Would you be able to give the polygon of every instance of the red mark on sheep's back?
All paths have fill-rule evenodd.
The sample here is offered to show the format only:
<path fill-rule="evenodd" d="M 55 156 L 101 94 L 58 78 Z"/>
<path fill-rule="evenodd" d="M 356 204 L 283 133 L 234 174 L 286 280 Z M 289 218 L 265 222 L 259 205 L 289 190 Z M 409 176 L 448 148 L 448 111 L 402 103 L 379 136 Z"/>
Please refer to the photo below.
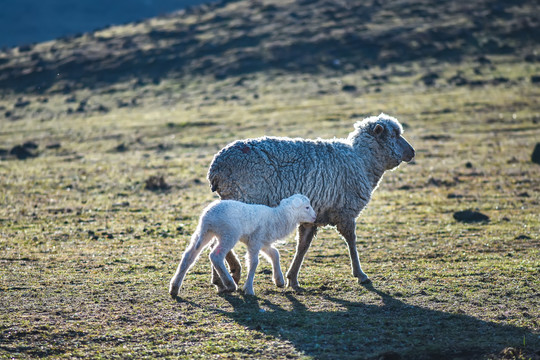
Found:
<path fill-rule="evenodd" d="M 251 151 L 251 149 L 246 145 L 242 145 L 244 146 L 241 146 L 240 150 L 245 154 L 249 154 Z"/>

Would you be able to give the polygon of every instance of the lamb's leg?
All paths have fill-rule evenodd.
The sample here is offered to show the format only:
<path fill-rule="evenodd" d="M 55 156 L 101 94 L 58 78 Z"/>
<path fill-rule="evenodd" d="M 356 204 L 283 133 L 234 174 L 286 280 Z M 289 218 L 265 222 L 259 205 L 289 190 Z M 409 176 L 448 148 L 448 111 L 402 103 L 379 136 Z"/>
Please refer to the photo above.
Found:
<path fill-rule="evenodd" d="M 299 285 L 298 280 L 298 274 L 303 261 L 305 255 L 316 233 L 317 226 L 309 224 L 300 224 L 298 228 L 297 242 L 297 246 L 293 261 L 291 264 L 286 276 L 288 279 L 288 286 L 292 287 L 296 291 L 303 291 Z"/>
<path fill-rule="evenodd" d="M 285 284 L 283 274 L 280 266 L 280 262 L 279 258 L 280 258 L 278 250 L 272 246 L 268 246 L 261 249 L 271 263 L 273 272 L 273 280 L 277 287 L 284 287 Z"/>
<path fill-rule="evenodd" d="M 212 251 L 210 254 L 210 259 L 221 280 L 223 287 L 218 287 L 218 292 L 231 292 L 236 290 L 237 286 L 234 280 L 229 273 L 225 265 L 224 260 L 226 255 L 232 248 L 237 241 L 232 241 L 234 240 L 225 236 L 220 239 L 218 244 Z"/>
<path fill-rule="evenodd" d="M 192 237 L 191 243 L 185 251 L 174 275 L 170 282 L 169 291 L 172 298 L 176 298 L 184 278 L 187 272 L 191 266 L 196 260 L 200 253 L 208 244 L 212 239 L 214 235 L 210 232 L 205 233 L 207 234 L 202 235 L 199 233 L 195 233 Z M 202 240 L 199 239 L 200 236 L 204 236 Z"/>
<path fill-rule="evenodd" d="M 259 253 L 259 248 L 255 248 L 251 247 L 253 248 L 248 248 L 247 255 L 247 259 L 248 273 L 246 281 L 243 287 L 244 294 L 249 295 L 254 295 L 253 284 L 255 272 L 258 265 L 259 259 L 258 261 Z"/>
<path fill-rule="evenodd" d="M 365 284 L 372 282 L 368 277 L 363 271 L 361 267 L 357 250 L 356 243 L 356 238 L 355 229 L 356 225 L 354 219 L 347 221 L 345 221 L 337 225 L 337 229 L 339 233 L 343 236 L 348 245 L 352 268 L 353 276 L 357 277 L 359 282 Z"/>
<path fill-rule="evenodd" d="M 225 259 L 229 265 L 229 269 L 232 275 L 232 277 L 238 286 L 240 280 L 241 274 L 241 265 L 239 260 L 234 251 L 235 250 L 230 250 L 227 254 Z M 223 284 L 217 272 L 212 265 L 212 274 L 211 283 L 217 286 L 218 290 L 223 288 Z"/>
<path fill-rule="evenodd" d="M 217 289 L 218 293 L 224 292 L 225 291 L 225 287 L 214 266 L 211 264 L 212 273 L 211 280 L 211 284 L 215 285 Z M 212 248 L 211 251 L 213 251 L 218 244 L 217 241 Z"/>

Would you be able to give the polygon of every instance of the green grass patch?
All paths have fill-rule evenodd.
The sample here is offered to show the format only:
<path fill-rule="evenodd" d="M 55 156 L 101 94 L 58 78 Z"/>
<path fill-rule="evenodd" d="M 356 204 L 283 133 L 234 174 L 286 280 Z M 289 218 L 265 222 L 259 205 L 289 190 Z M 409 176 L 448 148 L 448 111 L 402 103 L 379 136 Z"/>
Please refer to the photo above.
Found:
<path fill-rule="evenodd" d="M 432 65 L 440 75 L 434 87 L 422 84 L 419 64 L 404 64 L 398 69 L 361 70 L 342 77 L 281 74 L 253 74 L 242 80 L 201 78 L 179 85 L 171 81 L 134 90 L 126 86 L 113 93 L 85 90 L 67 95 L 50 95 L 46 104 L 29 96 L 32 105 L 17 111 L 18 120 L 1 120 L 0 143 L 7 149 L 30 140 L 38 144 L 37 157 L 20 160 L 6 154 L 0 164 L 0 358 L 228 358 L 365 359 L 394 356 L 410 359 L 534 358 L 540 348 L 540 217 L 540 167 L 529 160 L 540 135 L 540 90 L 527 80 L 540 69 L 502 57 L 492 59 L 492 70 L 474 74 L 469 63 Z M 314 137 L 346 137 L 354 121 L 382 111 L 395 116 L 407 125 L 405 135 L 417 150 L 416 161 L 386 174 L 370 205 L 359 217 L 357 231 L 361 263 L 374 285 L 361 287 L 352 276 L 346 246 L 332 228 L 320 231 L 305 260 L 299 279 L 307 292 L 299 294 L 272 285 L 270 265 L 262 261 L 255 281 L 256 298 L 235 294 L 220 296 L 210 284 L 210 266 L 205 253 L 186 277 L 179 301 L 171 301 L 166 288 L 203 208 L 214 198 L 204 177 L 214 153 L 234 139 L 266 135 Z M 111 107 L 106 114 L 68 112 L 65 98 L 71 95 Z M 473 209 L 489 216 L 489 222 L 468 224 L 453 220 L 454 211 Z M 483 85 L 458 86 L 446 80 L 457 74 L 486 81 Z M 157 192 L 145 189 L 146 179 L 161 175 L 170 187 Z M 292 236 L 281 248 L 283 268 L 290 264 L 295 246 Z M 110 104 L 137 96 L 137 106 L 114 107 Z M 373 75 L 387 74 L 387 81 L 372 85 Z M 16 100 L 6 94 L 0 101 L 7 108 Z M 344 83 L 357 86 L 356 94 L 341 90 Z M 510 79 L 498 85 L 487 81 L 497 76 Z"/>

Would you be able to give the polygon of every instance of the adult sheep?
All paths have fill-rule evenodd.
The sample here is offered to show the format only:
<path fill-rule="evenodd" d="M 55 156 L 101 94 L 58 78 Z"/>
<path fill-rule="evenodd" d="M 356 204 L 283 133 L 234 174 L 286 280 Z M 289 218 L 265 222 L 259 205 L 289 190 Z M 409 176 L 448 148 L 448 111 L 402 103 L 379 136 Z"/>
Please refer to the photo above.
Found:
<path fill-rule="evenodd" d="M 356 247 L 355 220 L 370 200 L 385 171 L 396 168 L 402 161 L 409 162 L 415 155 L 415 150 L 402 136 L 403 128 L 395 118 L 382 113 L 378 116 L 369 117 L 354 124 L 354 130 L 346 139 L 316 140 L 266 137 L 236 141 L 228 145 L 215 155 L 208 172 L 208 177 L 212 190 L 217 192 L 222 199 L 232 199 L 248 203 L 276 206 L 280 200 L 299 192 L 307 196 L 317 214 L 315 224 L 299 224 L 296 253 L 287 273 L 288 285 L 297 291 L 301 290 L 298 281 L 298 274 L 305 255 L 319 226 L 333 225 L 344 238 L 348 245 L 353 275 L 362 283 L 371 282 L 361 267 Z M 226 258 L 236 282 L 240 275 L 240 263 L 232 251 Z M 219 279 L 214 270 L 213 282 L 218 285 Z"/>

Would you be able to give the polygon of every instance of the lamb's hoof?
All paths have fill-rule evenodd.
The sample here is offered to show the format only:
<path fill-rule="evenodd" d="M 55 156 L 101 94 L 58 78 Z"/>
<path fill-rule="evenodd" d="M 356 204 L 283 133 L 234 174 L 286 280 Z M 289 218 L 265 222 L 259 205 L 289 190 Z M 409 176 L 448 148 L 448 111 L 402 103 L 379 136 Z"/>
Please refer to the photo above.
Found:
<path fill-rule="evenodd" d="M 178 297 L 179 287 L 174 286 L 170 288 L 169 293 L 172 299 L 176 299 Z"/>
<path fill-rule="evenodd" d="M 305 292 L 305 289 L 301 287 L 300 287 L 298 283 L 294 284 L 289 283 L 288 286 L 289 287 L 295 292 L 297 293 L 301 293 Z"/>
<path fill-rule="evenodd" d="M 218 292 L 219 294 L 230 293 L 235 292 L 237 289 L 237 287 L 235 283 L 233 286 L 225 287 L 220 287 L 218 288 Z"/>
<path fill-rule="evenodd" d="M 242 286 L 242 292 L 247 296 L 255 296 L 255 291 L 253 291 L 253 285 L 249 286 L 249 284 L 244 284 L 244 286 Z"/>
<path fill-rule="evenodd" d="M 285 282 L 284 279 L 279 279 L 281 280 L 274 281 L 275 285 L 279 288 L 283 288 L 285 286 Z"/>
<path fill-rule="evenodd" d="M 372 282 L 370 278 L 366 277 L 362 279 L 360 279 L 358 280 L 359 284 L 366 285 L 371 284 Z"/>

